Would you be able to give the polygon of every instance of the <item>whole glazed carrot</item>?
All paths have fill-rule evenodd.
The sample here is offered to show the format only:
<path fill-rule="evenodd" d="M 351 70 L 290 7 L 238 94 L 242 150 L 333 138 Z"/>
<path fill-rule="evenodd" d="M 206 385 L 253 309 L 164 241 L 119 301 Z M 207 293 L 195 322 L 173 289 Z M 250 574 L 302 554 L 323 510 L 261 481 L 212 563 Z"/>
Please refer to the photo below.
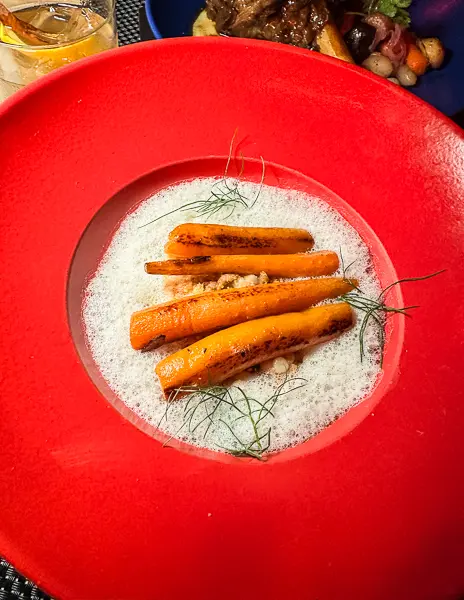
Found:
<path fill-rule="evenodd" d="M 241 275 L 258 274 L 263 271 L 270 276 L 279 277 L 321 276 L 333 274 L 339 267 L 339 260 L 337 254 L 331 251 L 321 251 L 317 252 L 294 254 L 264 255 L 230 255 L 204 256 L 145 263 L 145 271 L 150 274 L 171 275 L 202 275 L 228 273 Z"/>
<path fill-rule="evenodd" d="M 280 228 L 243 227 L 210 224 L 197 224 L 187 223 L 177 226 L 169 235 L 168 241 L 165 246 L 165 251 L 168 256 L 181 257 L 240 254 L 288 254 L 308 251 L 313 247 L 314 241 L 310 233 L 302 229 Z"/>
<path fill-rule="evenodd" d="M 326 299 L 334 298 L 351 291 L 358 285 L 357 281 L 340 278 L 320 278 L 285 282 L 208 292 L 157 305 L 137 312 L 132 315 L 130 325 L 130 341 L 134 349 L 150 350 L 170 342 L 197 334 L 216 330 L 261 317 L 303 310 Z"/>
<path fill-rule="evenodd" d="M 239 324 L 211 335 L 165 358 L 156 366 L 155 370 L 166 398 L 170 398 L 171 393 L 183 386 L 201 386 L 218 384 L 248 368 L 264 361 L 332 339 L 353 325 L 353 312 L 347 302 L 311 308 L 306 311 L 262 318 Z M 183 394 L 175 393 L 176 398 Z"/>

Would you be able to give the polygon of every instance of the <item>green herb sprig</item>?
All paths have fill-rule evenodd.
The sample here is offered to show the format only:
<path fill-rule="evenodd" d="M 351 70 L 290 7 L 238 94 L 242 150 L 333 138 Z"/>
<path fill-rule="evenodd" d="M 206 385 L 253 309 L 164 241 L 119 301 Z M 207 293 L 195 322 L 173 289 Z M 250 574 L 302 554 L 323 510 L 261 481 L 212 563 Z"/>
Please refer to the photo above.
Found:
<path fill-rule="evenodd" d="M 365 0 L 364 5 L 364 9 L 368 15 L 375 12 L 379 12 L 389 17 L 399 24 L 406 27 L 410 26 L 411 19 L 408 10 L 413 0 Z"/>
<path fill-rule="evenodd" d="M 243 174 L 245 164 L 243 154 L 240 154 L 242 162 L 240 172 L 237 178 L 232 179 L 228 177 L 229 168 L 232 159 L 234 143 L 237 131 L 236 131 L 231 141 L 228 157 L 223 177 L 213 184 L 210 194 L 207 199 L 194 201 L 185 204 L 156 218 L 140 227 L 142 228 L 152 224 L 172 214 L 179 212 L 188 212 L 195 213 L 195 218 L 210 218 L 219 213 L 221 220 L 227 220 L 234 212 L 238 208 L 249 209 L 253 208 L 260 196 L 265 176 L 265 166 L 264 159 L 260 157 L 262 165 L 262 171 L 260 183 L 256 195 L 252 198 L 247 197 L 240 189 L 241 178 Z"/>
<path fill-rule="evenodd" d="M 284 382 L 278 386 L 268 399 L 262 402 L 249 396 L 240 386 L 234 385 L 228 387 L 222 386 L 207 386 L 203 387 L 189 386 L 180 387 L 173 391 L 168 399 L 165 411 L 158 425 L 169 418 L 169 410 L 175 401 L 181 396 L 187 395 L 187 400 L 184 407 L 182 424 L 178 429 L 163 445 L 167 445 L 185 429 L 194 434 L 198 431 L 203 434 L 203 440 L 209 435 L 213 426 L 225 428 L 230 434 L 234 443 L 233 447 L 226 448 L 218 445 L 217 448 L 237 457 L 249 457 L 259 460 L 265 460 L 265 454 L 269 449 L 271 445 L 272 426 L 264 425 L 264 420 L 268 417 L 274 418 L 273 410 L 280 397 L 306 386 L 306 380 L 301 378 L 286 378 Z M 249 434 L 247 439 L 241 439 L 236 432 L 235 424 L 244 419 L 249 422 Z"/>

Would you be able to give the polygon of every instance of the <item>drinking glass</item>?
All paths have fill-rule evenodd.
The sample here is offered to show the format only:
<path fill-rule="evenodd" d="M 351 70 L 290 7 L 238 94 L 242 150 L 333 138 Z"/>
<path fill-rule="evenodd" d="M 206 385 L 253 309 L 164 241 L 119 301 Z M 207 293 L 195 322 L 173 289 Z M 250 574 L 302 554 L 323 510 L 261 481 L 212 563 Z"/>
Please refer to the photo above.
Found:
<path fill-rule="evenodd" d="M 41 0 L 25 4 L 23 0 L 3 0 L 3 4 L 20 19 L 36 27 L 47 34 L 52 34 L 53 43 L 36 45 L 18 36 L 11 28 L 0 23 L 0 102 L 16 91 L 45 74 L 77 60 L 117 46 L 117 38 L 114 0 L 91 0 L 56 2 Z"/>

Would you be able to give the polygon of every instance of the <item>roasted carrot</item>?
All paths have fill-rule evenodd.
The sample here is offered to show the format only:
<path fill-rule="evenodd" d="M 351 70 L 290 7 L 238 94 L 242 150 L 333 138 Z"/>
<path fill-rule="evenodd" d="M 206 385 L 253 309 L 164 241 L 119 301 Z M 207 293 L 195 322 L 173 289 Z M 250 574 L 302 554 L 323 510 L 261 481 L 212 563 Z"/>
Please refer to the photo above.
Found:
<path fill-rule="evenodd" d="M 170 234 L 165 249 L 166 255 L 174 257 L 188 257 L 217 255 L 270 254 L 289 254 L 303 252 L 312 248 L 314 241 L 310 233 L 302 229 L 279 228 L 242 227 L 208 224 L 198 224 L 186 223 L 175 228 Z"/>
<path fill-rule="evenodd" d="M 280 277 L 292 277 L 329 275 L 335 272 L 339 266 L 339 260 L 336 252 L 326 251 L 284 255 L 231 255 L 205 256 L 146 263 L 144 268 L 148 274 L 171 275 L 202 275 L 228 273 L 241 275 L 258 274 L 264 270 L 269 276 Z"/>
<path fill-rule="evenodd" d="M 259 285 L 242 288 L 208 292 L 157 305 L 137 312 L 132 315 L 130 325 L 130 338 L 133 349 L 150 350 L 170 342 L 200 333 L 209 332 L 261 317 L 303 310 L 328 298 L 335 298 L 352 290 L 357 284 L 356 280 L 347 280 L 340 278 L 321 278 Z"/>
<path fill-rule="evenodd" d="M 168 398 L 173 391 L 185 385 L 194 386 L 214 385 L 222 382 L 242 371 L 261 362 L 329 340 L 351 327 L 353 320 L 353 314 L 350 306 L 346 302 L 311 308 L 302 312 L 290 313 L 258 319 L 239 324 L 211 335 L 165 358 L 156 366 L 155 371 L 160 381 L 164 394 Z"/>
<path fill-rule="evenodd" d="M 421 51 L 413 42 L 408 45 L 408 50 L 406 58 L 406 64 L 415 74 L 419 76 L 424 74 L 427 68 L 428 64 L 427 58 Z"/>

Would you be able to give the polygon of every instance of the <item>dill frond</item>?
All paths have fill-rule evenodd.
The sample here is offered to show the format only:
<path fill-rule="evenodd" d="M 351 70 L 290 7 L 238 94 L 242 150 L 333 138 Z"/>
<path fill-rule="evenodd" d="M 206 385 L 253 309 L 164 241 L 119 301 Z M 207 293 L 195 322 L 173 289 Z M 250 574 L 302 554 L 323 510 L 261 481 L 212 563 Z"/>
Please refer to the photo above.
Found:
<path fill-rule="evenodd" d="M 371 298 L 364 294 L 360 288 L 356 287 L 349 293 L 341 296 L 341 300 L 347 302 L 353 308 L 362 312 L 363 316 L 359 333 L 359 341 L 360 357 L 361 362 L 365 356 L 365 337 L 368 325 L 371 321 L 376 325 L 379 340 L 380 356 L 380 363 L 382 367 L 385 342 L 385 327 L 386 319 L 392 314 L 401 314 L 407 317 L 411 317 L 410 311 L 420 307 L 417 305 L 402 307 L 393 307 L 387 305 L 385 299 L 391 289 L 398 285 L 403 283 L 427 280 L 443 273 L 446 270 L 441 270 L 428 275 L 417 277 L 404 278 L 390 284 L 383 289 L 377 298 Z M 341 249 L 340 251 L 340 258 L 343 278 L 347 281 L 347 272 L 355 261 L 345 266 Z"/>
<path fill-rule="evenodd" d="M 238 178 L 229 178 L 228 173 L 233 154 L 234 143 L 237 132 L 236 130 L 232 138 L 226 165 L 223 177 L 213 184 L 210 194 L 207 199 L 194 201 L 184 204 L 178 208 L 161 215 L 140 227 L 142 228 L 152 224 L 168 216 L 178 212 L 188 212 L 195 213 L 194 218 L 201 218 L 208 219 L 216 215 L 223 221 L 231 217 L 234 212 L 237 208 L 250 209 L 254 207 L 260 196 L 265 177 L 265 163 L 263 157 L 260 157 L 262 165 L 262 173 L 258 191 L 252 199 L 248 197 L 240 190 L 241 179 L 245 166 L 245 159 L 241 153 L 241 168 Z"/>
<path fill-rule="evenodd" d="M 220 449 L 234 456 L 241 457 L 247 456 L 259 460 L 265 460 L 265 454 L 271 446 L 272 426 L 263 426 L 263 420 L 267 417 L 274 418 L 273 410 L 280 397 L 301 388 L 306 384 L 306 380 L 299 378 L 286 378 L 267 399 L 263 402 L 251 397 L 239 386 L 209 386 L 201 387 L 189 386 L 181 387 L 173 391 L 167 402 L 167 407 L 158 425 L 159 426 L 165 418 L 167 422 L 169 408 L 179 395 L 188 396 L 183 411 L 183 420 L 181 425 L 174 434 L 163 445 L 167 445 L 172 438 L 177 436 L 181 431 L 186 429 L 191 433 L 201 432 L 204 440 L 210 433 L 212 427 L 225 429 L 230 435 L 234 445 L 230 448 L 215 445 Z M 249 423 L 247 439 L 241 439 L 233 426 L 239 421 L 244 419 Z"/>

